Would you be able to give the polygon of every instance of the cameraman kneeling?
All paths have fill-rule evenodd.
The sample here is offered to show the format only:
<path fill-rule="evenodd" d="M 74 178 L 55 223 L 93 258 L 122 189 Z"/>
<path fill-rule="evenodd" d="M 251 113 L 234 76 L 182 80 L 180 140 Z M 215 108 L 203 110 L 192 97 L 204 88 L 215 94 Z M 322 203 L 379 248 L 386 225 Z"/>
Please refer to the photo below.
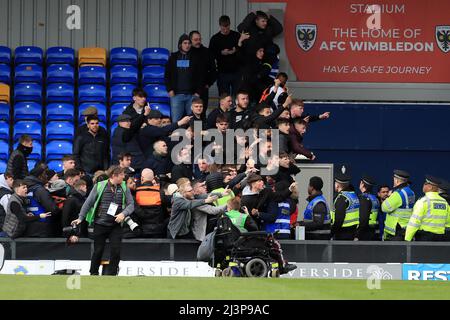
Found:
<path fill-rule="evenodd" d="M 94 252 L 91 260 L 90 275 L 99 275 L 99 269 L 106 241 L 109 237 L 111 248 L 111 253 L 109 269 L 105 274 L 112 275 L 117 275 L 120 258 L 120 254 L 122 237 L 122 221 L 134 211 L 134 202 L 130 191 L 127 187 L 124 181 L 124 169 L 117 166 L 113 166 L 107 171 L 109 179 L 98 183 L 94 186 L 89 196 L 81 209 L 78 219 L 73 221 L 72 224 L 80 224 L 85 218 L 89 225 L 94 227 Z"/>

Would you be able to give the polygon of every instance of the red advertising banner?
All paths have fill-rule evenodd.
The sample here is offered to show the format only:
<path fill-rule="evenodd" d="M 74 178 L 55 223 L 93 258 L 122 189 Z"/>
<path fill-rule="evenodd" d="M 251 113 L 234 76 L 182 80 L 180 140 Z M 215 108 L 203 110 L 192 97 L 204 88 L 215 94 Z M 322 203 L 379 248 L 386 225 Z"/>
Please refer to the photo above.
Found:
<path fill-rule="evenodd" d="M 249 2 L 283 2 L 287 4 L 285 11 L 284 26 L 285 47 L 289 61 L 299 80 L 306 82 L 368 82 L 391 83 L 450 83 L 450 0 L 380 0 L 376 1 L 360 0 L 252 0 Z"/>

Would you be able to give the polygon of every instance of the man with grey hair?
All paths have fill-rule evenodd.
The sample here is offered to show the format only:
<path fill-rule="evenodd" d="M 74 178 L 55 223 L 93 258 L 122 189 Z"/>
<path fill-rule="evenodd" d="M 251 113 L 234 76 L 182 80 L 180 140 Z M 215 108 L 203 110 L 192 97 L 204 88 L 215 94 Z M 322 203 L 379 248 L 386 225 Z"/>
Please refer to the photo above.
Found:
<path fill-rule="evenodd" d="M 161 139 L 154 142 L 153 147 L 153 152 L 147 159 L 145 167 L 152 169 L 155 175 L 158 176 L 162 175 L 166 175 L 171 172 L 173 165 L 169 155 L 168 148 L 166 141 Z"/>

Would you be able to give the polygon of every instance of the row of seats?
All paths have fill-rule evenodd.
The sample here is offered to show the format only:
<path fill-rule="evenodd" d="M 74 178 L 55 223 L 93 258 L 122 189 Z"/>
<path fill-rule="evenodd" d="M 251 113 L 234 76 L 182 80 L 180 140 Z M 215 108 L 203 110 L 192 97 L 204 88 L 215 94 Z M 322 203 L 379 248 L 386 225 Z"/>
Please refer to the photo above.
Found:
<path fill-rule="evenodd" d="M 119 65 L 129 65 L 138 66 L 140 60 L 143 67 L 150 65 L 164 65 L 167 63 L 170 53 L 168 49 L 155 47 L 147 48 L 142 51 L 139 60 L 139 53 L 137 49 L 128 47 L 118 47 L 110 49 L 109 56 L 109 62 L 110 66 Z M 17 47 L 14 51 L 14 59 L 12 59 L 12 50 L 4 46 L 0 46 L 0 64 L 11 64 L 13 61 L 15 65 L 24 64 L 36 64 L 40 65 L 44 64 L 44 52 L 41 48 L 33 46 L 23 46 Z M 47 65 L 56 64 L 67 64 L 73 66 L 76 64 L 75 51 L 73 48 L 65 47 L 51 47 L 47 49 L 45 56 L 45 62 Z M 107 50 L 103 48 L 80 48 L 78 51 L 78 66 L 87 65 L 100 65 L 106 67 L 107 63 Z"/>

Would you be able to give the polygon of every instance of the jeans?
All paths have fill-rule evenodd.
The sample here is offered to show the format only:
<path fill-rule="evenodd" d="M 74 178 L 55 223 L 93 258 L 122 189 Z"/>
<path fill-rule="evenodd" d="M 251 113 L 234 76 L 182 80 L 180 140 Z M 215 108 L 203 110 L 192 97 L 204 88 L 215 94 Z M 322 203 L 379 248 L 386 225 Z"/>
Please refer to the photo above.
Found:
<path fill-rule="evenodd" d="M 192 111 L 191 110 L 191 105 L 193 97 L 193 95 L 189 94 L 176 94 L 175 96 L 171 97 L 170 98 L 172 123 L 176 123 L 177 122 L 186 115 L 190 115 Z"/>
<path fill-rule="evenodd" d="M 239 89 L 240 80 L 240 76 L 239 72 L 235 72 L 237 73 L 220 73 L 218 74 L 217 83 L 218 90 L 220 95 L 223 93 L 227 93 L 231 95 L 233 97 L 235 97 L 237 92 Z"/>
<path fill-rule="evenodd" d="M 90 274 L 93 275 L 99 275 L 99 268 L 105 247 L 106 241 L 109 237 L 110 242 L 111 252 L 109 265 L 106 274 L 109 275 L 117 275 L 118 271 L 118 267 L 120 260 L 120 256 L 122 237 L 122 229 L 121 225 L 116 223 L 114 226 L 109 227 L 97 224 L 95 224 L 94 229 L 94 252 L 91 259 Z"/>

